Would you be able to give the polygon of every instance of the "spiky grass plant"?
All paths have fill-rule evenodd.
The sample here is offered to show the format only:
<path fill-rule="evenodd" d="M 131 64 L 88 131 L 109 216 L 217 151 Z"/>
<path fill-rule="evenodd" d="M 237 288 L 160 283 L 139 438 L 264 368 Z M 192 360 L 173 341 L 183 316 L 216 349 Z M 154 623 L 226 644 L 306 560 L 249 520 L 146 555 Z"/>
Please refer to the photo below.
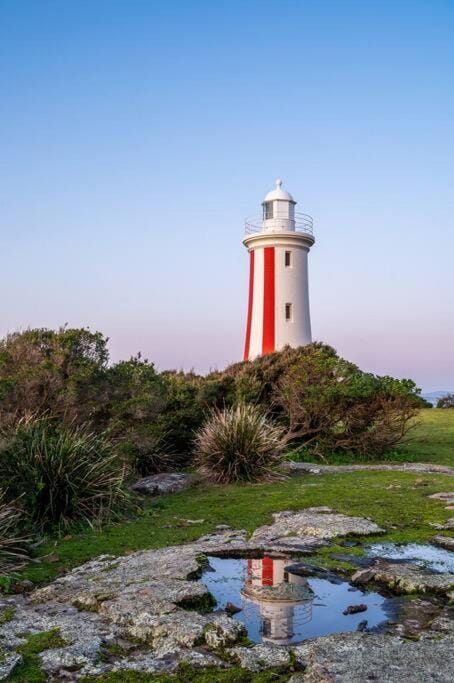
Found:
<path fill-rule="evenodd" d="M 241 404 L 236 407 L 215 410 L 210 413 L 205 423 L 197 433 L 195 439 L 195 463 L 202 477 L 214 483 L 223 484 L 242 481 L 246 482 L 267 481 L 282 477 L 278 471 L 284 446 L 282 429 L 273 424 L 258 407 L 248 404 Z"/>
<path fill-rule="evenodd" d="M 0 441 L 0 478 L 9 501 L 21 497 L 21 505 L 36 528 L 66 528 L 76 522 L 91 522 L 107 520 L 122 504 L 126 496 L 123 486 L 124 470 L 112 444 L 105 435 L 93 433 L 89 428 L 77 426 L 65 427 L 46 417 L 22 419 L 12 428 L 2 433 Z"/>
<path fill-rule="evenodd" d="M 4 497 L 4 492 L 0 490 L 0 577 L 7 575 L 21 568 L 28 561 L 27 545 L 28 539 L 24 537 L 19 533 L 18 528 L 22 518 L 22 514 L 15 504 L 5 502 Z"/>

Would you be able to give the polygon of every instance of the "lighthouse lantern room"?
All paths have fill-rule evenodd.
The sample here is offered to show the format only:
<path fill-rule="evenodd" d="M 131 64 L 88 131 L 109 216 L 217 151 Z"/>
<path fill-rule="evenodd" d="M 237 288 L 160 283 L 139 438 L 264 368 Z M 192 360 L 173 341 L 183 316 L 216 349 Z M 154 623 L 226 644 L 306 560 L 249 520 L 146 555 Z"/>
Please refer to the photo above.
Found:
<path fill-rule="evenodd" d="M 244 356 L 245 360 L 280 349 L 287 345 L 297 347 L 311 342 L 311 331 L 308 286 L 308 253 L 314 242 L 312 218 L 307 214 L 295 212 L 296 202 L 290 193 L 282 189 L 282 181 L 278 179 L 274 190 L 267 194 L 262 203 L 263 212 L 262 221 L 246 220 L 246 233 L 243 242 L 249 252 L 250 263 L 248 308 Z"/>

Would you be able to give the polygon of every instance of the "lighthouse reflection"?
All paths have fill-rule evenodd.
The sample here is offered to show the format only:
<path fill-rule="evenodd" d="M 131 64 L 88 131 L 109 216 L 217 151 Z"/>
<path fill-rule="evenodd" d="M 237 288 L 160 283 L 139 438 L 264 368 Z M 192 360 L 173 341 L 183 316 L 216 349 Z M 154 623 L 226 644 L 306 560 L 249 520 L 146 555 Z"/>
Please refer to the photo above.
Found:
<path fill-rule="evenodd" d="M 289 564 L 288 559 L 273 558 L 266 556 L 262 559 L 248 560 L 246 575 L 241 594 L 244 599 L 258 606 L 260 615 L 260 630 L 263 641 L 279 644 L 288 644 L 293 641 L 295 634 L 295 609 L 298 605 L 298 625 L 300 629 L 303 624 L 310 622 L 312 618 L 313 593 L 305 577 L 290 573 L 286 569 Z"/>

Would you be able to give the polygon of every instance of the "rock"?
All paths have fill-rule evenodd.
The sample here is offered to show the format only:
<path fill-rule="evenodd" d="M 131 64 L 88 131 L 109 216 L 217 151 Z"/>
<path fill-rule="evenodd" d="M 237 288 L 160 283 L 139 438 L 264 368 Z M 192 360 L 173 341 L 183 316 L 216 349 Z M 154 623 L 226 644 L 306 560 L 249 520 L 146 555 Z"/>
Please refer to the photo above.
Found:
<path fill-rule="evenodd" d="M 232 615 L 238 613 L 242 611 L 242 608 L 235 606 L 232 602 L 228 601 L 225 606 L 225 610 L 228 614 Z"/>
<path fill-rule="evenodd" d="M 425 568 L 409 563 L 391 563 L 383 560 L 379 560 L 371 567 L 357 572 L 353 575 L 351 580 L 353 584 L 363 585 L 372 581 L 380 584 L 385 585 L 395 591 L 404 593 L 427 592 L 432 592 L 446 594 L 454 587 L 454 574 L 450 573 L 435 573 Z"/>
<path fill-rule="evenodd" d="M 429 525 L 438 530 L 453 530 L 454 528 L 454 517 L 451 517 L 443 523 L 435 524 L 437 523 L 432 523 Z"/>
<path fill-rule="evenodd" d="M 366 620 L 362 620 L 358 625 L 356 631 L 359 632 L 363 632 L 367 630 L 368 621 Z"/>
<path fill-rule="evenodd" d="M 0 681 L 6 680 L 11 674 L 18 665 L 21 664 L 23 659 L 21 655 L 16 653 L 9 653 L 4 656 L 0 650 Z"/>
<path fill-rule="evenodd" d="M 243 624 L 232 619 L 224 614 L 218 614 L 214 619 L 210 618 L 210 623 L 204 628 L 205 640 L 208 646 L 215 650 L 232 645 L 242 637 L 247 636 L 247 631 Z"/>
<path fill-rule="evenodd" d="M 290 656 L 289 651 L 279 646 L 267 645 L 261 643 L 250 648 L 242 647 L 234 647 L 228 652 L 237 660 L 241 667 L 245 668 L 251 671 L 262 671 L 263 669 L 284 667 L 290 665 Z"/>
<path fill-rule="evenodd" d="M 292 474 L 324 474 L 347 473 L 361 471 L 382 471 L 413 472 L 423 474 L 444 474 L 454 476 L 454 467 L 425 463 L 381 464 L 376 465 L 368 464 L 346 465 L 323 465 L 316 463 L 287 461 L 284 465 Z"/>
<path fill-rule="evenodd" d="M 225 530 L 229 530 L 230 528 L 230 526 L 225 524 L 218 524 L 220 525 L 216 525 L 215 528 L 217 530 L 223 531 Z"/>
<path fill-rule="evenodd" d="M 309 541 L 327 543 L 313 536 L 293 537 L 280 536 L 290 528 L 305 533 L 309 520 L 314 527 L 332 516 L 339 525 L 338 514 L 313 511 L 275 516 L 274 523 L 254 540 L 248 540 L 245 530 L 219 530 L 192 543 L 138 552 L 122 557 L 101 556 L 74 569 L 51 583 L 30 593 L 0 598 L 0 610 L 6 606 L 14 607 L 11 619 L 0 625 L 0 642 L 4 655 L 0 660 L 0 667 L 17 665 L 21 657 L 14 651 L 26 641 L 22 634 L 44 632 L 57 628 L 66 645 L 38 653 L 40 663 L 49 680 L 71 680 L 123 671 L 137 671 L 146 673 L 175 672 L 182 661 L 197 667 L 230 667 L 232 661 L 219 659 L 216 653 L 227 648 L 232 660 L 255 672 L 275 667 L 305 666 L 306 683 L 334 680 L 341 683 L 360 683 L 372 679 L 375 665 L 379 680 L 390 682 L 452 681 L 452 656 L 454 640 L 447 607 L 443 612 L 438 600 L 425 608 L 425 621 L 410 613 L 406 614 L 407 634 L 415 632 L 417 621 L 427 627 L 419 643 L 405 643 L 394 635 L 353 633 L 314 639 L 297 646 L 278 646 L 267 642 L 248 648 L 237 644 L 245 634 L 244 626 L 223 611 L 204 613 L 209 596 L 204 582 L 190 579 L 198 575 L 202 556 L 213 555 L 226 556 L 243 554 L 250 557 L 260 548 L 267 547 L 276 553 L 284 540 L 290 538 L 308 548 Z M 422 576 L 403 572 L 402 565 L 386 565 L 362 569 L 376 581 L 378 570 L 402 590 L 401 582 L 415 584 Z M 411 565 L 411 571 L 426 572 L 423 577 L 438 582 L 429 589 L 449 593 L 445 574 L 435 574 Z M 340 516 L 342 524 L 351 528 L 358 518 Z M 409 660 L 414 660 L 416 676 L 409 675 Z M 411 647 L 422 644 L 424 657 Z M 310 571 L 309 565 L 294 563 L 304 571 Z M 121 648 L 109 650 L 109 646 L 120 644 Z M 323 572 L 325 579 L 332 575 L 328 572 Z"/>
<path fill-rule="evenodd" d="M 161 473 L 143 478 L 135 483 L 130 487 L 133 491 L 148 495 L 152 495 L 172 493 L 187 489 L 191 486 L 192 482 L 190 475 L 185 473 Z"/>
<path fill-rule="evenodd" d="M 437 535 L 432 538 L 431 541 L 434 544 L 447 550 L 454 551 L 454 538 L 452 537 Z"/>
<path fill-rule="evenodd" d="M 295 648 L 295 656 L 306 663 L 304 683 L 363 683 L 371 681 L 394 683 L 410 682 L 415 683 L 448 683 L 454 679 L 454 640 L 448 637 L 440 640 L 421 640 L 417 642 L 405 642 L 399 638 L 380 634 L 357 633 L 331 635 L 309 641 L 300 656 L 299 648 Z"/>
<path fill-rule="evenodd" d="M 330 558 L 338 561 L 345 562 L 352 564 L 356 566 L 365 568 L 371 566 L 375 562 L 374 558 L 364 557 L 354 555 L 346 553 L 334 553 L 330 555 Z"/>
<path fill-rule="evenodd" d="M 433 494 L 427 496 L 431 499 L 439 500 L 447 505 L 454 505 L 454 492 L 441 492 Z"/>
<path fill-rule="evenodd" d="M 362 604 L 352 605 L 348 606 L 343 612 L 344 615 L 349 615 L 356 614 L 362 612 L 367 611 L 368 608 L 366 604 L 360 603 Z"/>
<path fill-rule="evenodd" d="M 260 527 L 254 532 L 251 539 L 251 543 L 258 542 L 264 543 L 280 538 L 279 546 L 283 546 L 285 540 L 298 542 L 297 539 L 309 539 L 313 538 L 325 540 L 341 536 L 378 534 L 384 532 L 379 526 L 372 522 L 363 518 L 346 516 L 346 515 L 327 512 L 325 508 L 312 508 L 308 510 L 303 510 L 299 512 L 280 512 L 273 515 L 274 520 L 272 525 Z"/>

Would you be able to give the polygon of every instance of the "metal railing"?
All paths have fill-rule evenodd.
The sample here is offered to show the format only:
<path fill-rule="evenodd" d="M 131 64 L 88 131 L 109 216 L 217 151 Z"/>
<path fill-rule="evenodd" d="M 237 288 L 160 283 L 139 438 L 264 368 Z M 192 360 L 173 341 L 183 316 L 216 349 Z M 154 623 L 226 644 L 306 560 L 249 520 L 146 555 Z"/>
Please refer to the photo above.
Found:
<path fill-rule="evenodd" d="M 311 216 L 307 214 L 299 212 L 295 212 L 294 219 L 294 228 L 296 232 L 306 234 L 313 236 L 313 220 Z M 246 234 L 251 234 L 265 231 L 262 218 L 257 217 L 251 219 L 247 218 L 245 221 L 245 230 Z M 272 232 L 287 232 L 291 231 L 288 226 L 290 222 L 288 218 L 277 217 L 272 219 L 267 219 L 272 226 L 269 231 Z"/>

